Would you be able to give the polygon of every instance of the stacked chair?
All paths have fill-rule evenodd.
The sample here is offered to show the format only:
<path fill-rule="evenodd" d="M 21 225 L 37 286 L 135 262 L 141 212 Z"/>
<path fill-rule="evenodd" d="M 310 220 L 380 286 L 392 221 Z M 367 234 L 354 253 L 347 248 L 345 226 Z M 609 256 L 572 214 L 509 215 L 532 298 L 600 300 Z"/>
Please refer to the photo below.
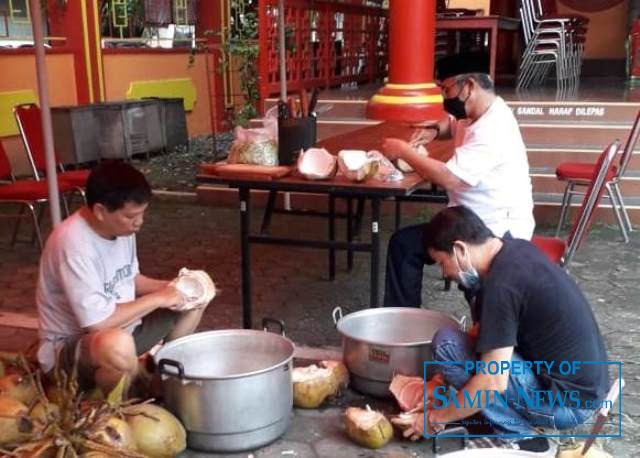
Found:
<path fill-rule="evenodd" d="M 517 84 L 518 89 L 542 85 L 553 68 L 558 89 L 576 88 L 579 83 L 588 19 L 581 16 L 562 16 L 557 14 L 554 1 L 528 0 L 522 0 L 520 14 L 522 22 L 524 39 L 526 44 L 519 70 Z"/>

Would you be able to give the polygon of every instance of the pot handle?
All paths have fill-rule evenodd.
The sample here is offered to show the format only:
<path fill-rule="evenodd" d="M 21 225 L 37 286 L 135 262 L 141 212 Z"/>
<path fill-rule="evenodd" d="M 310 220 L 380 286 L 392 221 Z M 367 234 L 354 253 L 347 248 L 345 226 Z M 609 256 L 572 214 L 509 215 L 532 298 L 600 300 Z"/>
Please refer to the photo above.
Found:
<path fill-rule="evenodd" d="M 276 333 L 283 335 L 281 336 L 285 336 L 285 324 L 283 320 L 281 320 L 269 317 L 266 317 L 262 319 L 262 327 L 264 331 L 268 332 L 269 330 L 269 325 L 271 324 L 276 326 L 279 331 L 279 332 Z"/>
<path fill-rule="evenodd" d="M 335 325 L 337 326 L 339 319 L 340 321 L 343 317 L 342 307 L 338 306 L 334 308 L 332 312 L 332 317 Z"/>
<path fill-rule="evenodd" d="M 165 375 L 176 376 L 181 379 L 185 379 L 184 368 L 182 363 L 170 359 L 162 358 L 158 363 L 158 368 L 161 375 Z M 177 371 L 177 375 L 175 372 L 167 371 L 165 366 L 169 366 L 175 368 Z"/>

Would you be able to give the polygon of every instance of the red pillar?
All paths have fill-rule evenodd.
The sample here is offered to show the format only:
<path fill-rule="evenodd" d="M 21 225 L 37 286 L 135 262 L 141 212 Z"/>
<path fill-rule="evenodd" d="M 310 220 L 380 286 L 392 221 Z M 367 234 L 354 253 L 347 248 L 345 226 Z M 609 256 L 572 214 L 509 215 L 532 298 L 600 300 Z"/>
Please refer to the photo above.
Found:
<path fill-rule="evenodd" d="M 389 72 L 388 83 L 373 96 L 367 105 L 367 117 L 374 119 L 389 120 L 421 121 L 439 118 L 443 114 L 441 92 L 433 81 L 434 69 L 436 2 L 431 0 L 390 0 L 389 15 Z"/>
<path fill-rule="evenodd" d="M 65 47 L 73 53 L 76 82 L 77 100 L 80 105 L 104 100 L 105 94 L 100 31 L 98 8 L 98 0 L 80 0 L 68 2 L 63 5 L 57 0 L 47 0 L 49 24 L 49 35 L 66 37 L 66 42 L 62 43 L 53 41 L 53 46 Z"/>

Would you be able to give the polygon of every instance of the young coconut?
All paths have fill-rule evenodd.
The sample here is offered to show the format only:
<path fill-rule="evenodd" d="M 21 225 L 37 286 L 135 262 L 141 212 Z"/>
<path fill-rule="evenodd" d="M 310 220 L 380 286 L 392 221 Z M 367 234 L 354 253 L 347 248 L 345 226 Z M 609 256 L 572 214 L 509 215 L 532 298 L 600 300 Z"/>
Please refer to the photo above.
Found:
<path fill-rule="evenodd" d="M 31 431 L 31 424 L 26 419 L 28 412 L 27 407 L 21 402 L 9 396 L 0 395 L 0 446 L 15 443 L 24 438 Z"/>
<path fill-rule="evenodd" d="M 126 421 L 113 415 L 105 421 L 98 424 L 95 429 L 91 430 L 88 434 L 89 439 L 97 443 L 102 444 L 114 449 L 136 450 L 136 440 L 132 429 Z"/>
<path fill-rule="evenodd" d="M 310 148 L 300 154 L 297 163 L 298 171 L 306 178 L 310 180 L 319 180 L 332 178 L 337 169 L 337 162 L 336 157 L 323 148 Z"/>
<path fill-rule="evenodd" d="M 374 449 L 380 448 L 386 445 L 393 437 L 393 427 L 387 418 L 380 412 L 372 410 L 368 405 L 366 409 L 351 407 L 347 408 L 345 418 L 345 422 L 346 432 L 350 439 L 362 446 Z"/>
<path fill-rule="evenodd" d="M 348 179 L 352 181 L 359 182 L 363 181 L 376 175 L 379 167 L 379 161 L 368 156 L 367 152 L 360 150 L 341 150 L 338 155 L 338 166 L 341 173 Z"/>
<path fill-rule="evenodd" d="M 32 377 L 28 375 L 10 374 L 0 378 L 0 395 L 5 395 L 13 398 L 29 406 L 35 399 L 38 393 Z"/>
<path fill-rule="evenodd" d="M 320 361 L 320 366 L 329 369 L 331 372 L 331 379 L 334 385 L 333 392 L 337 394 L 347 388 L 349 383 L 349 373 L 347 367 L 340 361 L 326 360 Z"/>
<path fill-rule="evenodd" d="M 348 385 L 349 376 L 348 371 L 342 362 L 336 361 L 321 361 L 317 367 L 315 364 L 305 367 L 298 367 L 293 369 L 292 375 L 294 399 L 294 406 L 302 408 L 307 408 L 311 409 L 319 407 L 327 398 L 335 396 Z"/>
<path fill-rule="evenodd" d="M 186 297 L 187 301 L 181 309 L 181 311 L 197 308 L 207 305 L 216 295 L 216 290 L 215 285 L 210 277 L 205 271 L 199 270 L 190 270 L 186 268 L 181 268 L 178 275 L 171 283 L 171 284 Z"/>
<path fill-rule="evenodd" d="M 172 458 L 186 449 L 186 432 L 183 426 L 175 416 L 165 409 L 157 405 L 151 404 L 140 404 L 130 406 L 124 409 L 124 413 L 131 428 L 139 451 L 151 458 Z"/>

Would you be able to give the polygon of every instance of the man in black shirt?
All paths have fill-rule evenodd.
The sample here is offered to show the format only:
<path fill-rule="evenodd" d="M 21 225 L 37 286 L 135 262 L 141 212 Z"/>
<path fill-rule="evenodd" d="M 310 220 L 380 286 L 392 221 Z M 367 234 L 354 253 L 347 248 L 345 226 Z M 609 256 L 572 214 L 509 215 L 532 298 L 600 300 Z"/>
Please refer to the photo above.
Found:
<path fill-rule="evenodd" d="M 495 237 L 478 216 L 466 207 L 450 207 L 437 214 L 425 227 L 424 239 L 428 253 L 441 267 L 445 276 L 457 282 L 468 291 L 476 291 L 474 300 L 470 300 L 474 325 L 472 337 L 454 329 L 442 329 L 433 338 L 434 361 L 447 382 L 458 390 L 456 395 L 444 395 L 444 389 L 433 393 L 433 405 L 427 412 L 427 419 L 435 430 L 447 423 L 455 422 L 481 411 L 495 429 L 506 435 L 535 436 L 535 427 L 566 429 L 585 422 L 599 407 L 591 401 L 605 399 L 608 383 L 608 365 L 587 363 L 607 361 L 607 356 L 603 340 L 591 309 L 585 297 L 569 275 L 528 241 L 516 239 Z M 524 449 L 544 451 L 540 438 L 521 442 Z"/>

